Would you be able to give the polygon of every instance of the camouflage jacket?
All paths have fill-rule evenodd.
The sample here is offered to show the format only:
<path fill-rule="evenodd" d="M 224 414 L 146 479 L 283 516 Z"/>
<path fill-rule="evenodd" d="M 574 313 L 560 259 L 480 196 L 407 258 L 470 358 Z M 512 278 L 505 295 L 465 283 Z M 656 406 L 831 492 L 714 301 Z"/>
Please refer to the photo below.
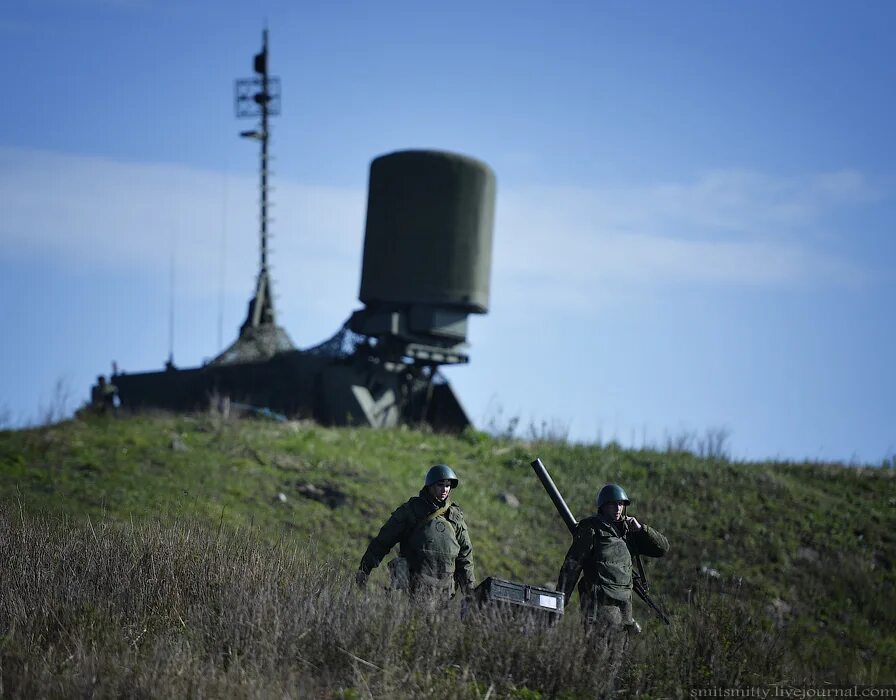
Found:
<path fill-rule="evenodd" d="M 450 503 L 448 511 L 427 521 L 427 517 L 439 508 L 426 494 L 424 489 L 419 494 L 397 508 L 370 543 L 361 560 L 359 569 L 367 574 L 376 567 L 395 545 L 399 543 L 399 555 L 407 559 L 412 577 L 419 576 L 440 581 L 452 578 L 463 591 L 471 590 L 475 583 L 472 555 L 472 547 L 462 511 L 456 503 Z"/>
<path fill-rule="evenodd" d="M 661 533 L 647 525 L 636 531 L 610 524 L 596 514 L 580 521 L 561 570 L 557 589 L 563 591 L 568 601 L 581 574 L 578 590 L 584 602 L 602 595 L 618 601 L 626 601 L 631 599 L 633 581 L 632 570 L 632 555 L 637 554 L 654 557 L 663 556 L 669 549 L 669 542 Z"/>

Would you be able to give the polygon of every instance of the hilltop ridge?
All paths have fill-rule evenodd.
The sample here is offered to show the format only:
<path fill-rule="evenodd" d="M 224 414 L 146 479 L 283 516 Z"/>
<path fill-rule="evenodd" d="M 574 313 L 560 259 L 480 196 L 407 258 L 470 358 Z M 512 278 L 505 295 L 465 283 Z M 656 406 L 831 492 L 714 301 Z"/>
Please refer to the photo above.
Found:
<path fill-rule="evenodd" d="M 566 529 L 528 464 L 537 456 L 542 458 L 577 518 L 592 513 L 594 493 L 606 481 L 620 482 L 634 499 L 630 513 L 661 530 L 673 544 L 666 558 L 646 562 L 654 591 L 675 616 L 689 608 L 695 591 L 718 590 L 721 601 L 733 594 L 755 614 L 754 623 L 784 643 L 788 660 L 811 678 L 839 682 L 896 682 L 896 572 L 896 471 L 805 463 L 744 463 L 678 451 L 626 450 L 614 445 L 574 445 L 552 440 L 527 441 L 497 438 L 471 430 L 457 437 L 410 429 L 326 428 L 312 423 L 222 419 L 208 415 L 178 416 L 161 414 L 68 421 L 40 428 L 0 432 L 0 499 L 27 512 L 63 515 L 70 521 L 156 522 L 165 525 L 188 522 L 248 531 L 258 540 L 309 545 L 338 572 L 352 572 L 371 537 L 396 506 L 418 491 L 425 468 L 438 461 L 453 465 L 462 480 L 454 495 L 465 511 L 473 540 L 477 579 L 494 576 L 540 585 L 553 584 L 569 542 Z M 650 610 L 636 602 L 636 616 L 654 626 Z M 373 583 L 385 583 L 384 566 L 373 573 Z"/>

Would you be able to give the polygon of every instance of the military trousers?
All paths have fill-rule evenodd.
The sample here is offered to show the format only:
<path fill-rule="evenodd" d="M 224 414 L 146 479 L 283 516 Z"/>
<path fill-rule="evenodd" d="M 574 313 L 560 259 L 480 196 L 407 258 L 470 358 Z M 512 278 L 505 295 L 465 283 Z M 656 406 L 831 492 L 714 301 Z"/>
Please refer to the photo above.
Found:
<path fill-rule="evenodd" d="M 584 598 L 584 622 L 587 627 L 620 627 L 630 625 L 633 620 L 631 599 L 620 600 L 607 596 L 599 587 L 595 587 L 589 596 Z"/>
<path fill-rule="evenodd" d="M 416 603 L 427 609 L 435 609 L 451 600 L 454 596 L 456 590 L 453 575 L 440 578 L 412 571 L 410 575 L 409 593 Z"/>
<path fill-rule="evenodd" d="M 583 620 L 587 638 L 604 654 L 607 680 L 611 686 L 621 668 L 628 641 L 628 632 L 633 623 L 631 599 L 621 601 L 605 595 L 599 588 L 595 587 L 591 596 L 584 600 Z"/>

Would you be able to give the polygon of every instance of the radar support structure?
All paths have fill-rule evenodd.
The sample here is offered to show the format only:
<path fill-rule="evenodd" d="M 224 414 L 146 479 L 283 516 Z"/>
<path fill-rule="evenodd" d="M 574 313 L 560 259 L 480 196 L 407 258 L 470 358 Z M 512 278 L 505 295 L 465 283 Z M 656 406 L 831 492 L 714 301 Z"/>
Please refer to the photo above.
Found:
<path fill-rule="evenodd" d="M 465 155 L 435 150 L 404 150 L 382 155 L 371 161 L 359 302 L 363 303 L 330 340 L 300 351 L 277 322 L 272 285 L 269 242 L 270 119 L 280 114 L 280 80 L 269 74 L 268 31 L 264 30 L 261 51 L 253 56 L 253 76 L 235 81 L 236 117 L 258 119 L 256 128 L 242 131 L 239 136 L 260 142 L 259 269 L 248 311 L 234 342 L 214 359 L 194 368 L 176 368 L 170 360 L 163 371 L 132 373 L 114 371 L 112 378 L 122 406 L 128 409 L 153 408 L 190 411 L 212 406 L 224 411 L 233 406 L 266 414 L 311 418 L 326 424 L 383 427 L 423 423 L 437 430 L 462 431 L 471 423 L 440 367 L 467 363 L 468 315 L 488 312 L 496 176 L 485 163 Z"/>

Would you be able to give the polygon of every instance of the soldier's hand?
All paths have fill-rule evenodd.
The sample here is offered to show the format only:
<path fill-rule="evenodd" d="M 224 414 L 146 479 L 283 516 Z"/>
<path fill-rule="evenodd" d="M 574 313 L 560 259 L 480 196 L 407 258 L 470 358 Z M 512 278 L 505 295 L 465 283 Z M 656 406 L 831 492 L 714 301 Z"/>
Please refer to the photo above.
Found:
<path fill-rule="evenodd" d="M 358 570 L 355 575 L 355 582 L 358 587 L 362 589 L 366 587 L 368 579 L 368 574 L 361 570 Z"/>
<path fill-rule="evenodd" d="M 641 530 L 643 526 L 641 524 L 635 517 L 627 517 L 628 525 L 631 530 L 637 531 Z"/>

